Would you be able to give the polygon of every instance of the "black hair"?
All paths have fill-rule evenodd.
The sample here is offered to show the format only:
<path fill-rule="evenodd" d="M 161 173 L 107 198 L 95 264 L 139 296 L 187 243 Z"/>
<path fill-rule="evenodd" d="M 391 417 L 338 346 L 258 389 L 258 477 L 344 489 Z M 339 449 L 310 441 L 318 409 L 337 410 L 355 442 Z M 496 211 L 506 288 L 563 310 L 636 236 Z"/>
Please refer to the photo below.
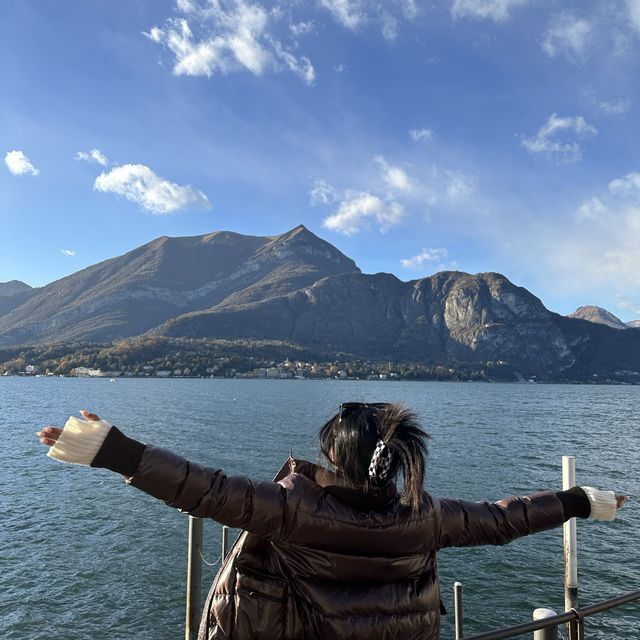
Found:
<path fill-rule="evenodd" d="M 367 493 L 372 487 L 379 486 L 377 479 L 369 477 L 369 466 L 378 441 L 383 440 L 391 454 L 389 471 L 385 481 L 395 481 L 400 473 L 404 479 L 401 501 L 403 505 L 417 511 L 422 500 L 423 484 L 426 469 L 427 441 L 430 437 L 420 426 L 417 415 L 396 403 L 381 405 L 353 403 L 345 403 L 339 412 L 323 425 L 319 434 L 320 448 L 325 457 L 333 464 L 344 483 Z"/>

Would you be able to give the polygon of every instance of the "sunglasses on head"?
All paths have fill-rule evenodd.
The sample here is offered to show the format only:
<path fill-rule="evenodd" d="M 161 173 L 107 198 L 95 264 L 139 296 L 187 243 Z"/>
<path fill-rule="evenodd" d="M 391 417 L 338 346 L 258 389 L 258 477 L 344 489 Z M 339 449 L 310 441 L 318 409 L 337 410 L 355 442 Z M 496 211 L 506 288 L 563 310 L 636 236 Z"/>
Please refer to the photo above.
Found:
<path fill-rule="evenodd" d="M 375 412 L 385 410 L 389 405 L 389 403 L 374 403 L 352 402 L 340 403 L 339 418 L 339 425 L 344 415 L 351 411 L 365 411 L 370 410 Z"/>

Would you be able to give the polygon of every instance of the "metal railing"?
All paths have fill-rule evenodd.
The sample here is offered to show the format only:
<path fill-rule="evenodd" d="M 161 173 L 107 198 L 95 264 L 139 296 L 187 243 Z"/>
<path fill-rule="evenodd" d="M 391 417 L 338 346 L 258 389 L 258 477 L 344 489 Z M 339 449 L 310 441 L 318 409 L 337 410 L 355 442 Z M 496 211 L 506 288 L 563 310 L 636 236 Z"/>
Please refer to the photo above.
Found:
<path fill-rule="evenodd" d="M 628 603 L 640 600 L 640 591 L 634 591 L 618 597 L 578 609 L 574 609 L 554 616 L 514 626 L 499 629 L 476 635 L 463 637 L 463 640 L 500 640 L 534 632 L 540 630 L 557 628 L 560 624 L 569 624 L 569 640 L 584 640 L 584 619 L 592 615 L 615 608 Z"/>

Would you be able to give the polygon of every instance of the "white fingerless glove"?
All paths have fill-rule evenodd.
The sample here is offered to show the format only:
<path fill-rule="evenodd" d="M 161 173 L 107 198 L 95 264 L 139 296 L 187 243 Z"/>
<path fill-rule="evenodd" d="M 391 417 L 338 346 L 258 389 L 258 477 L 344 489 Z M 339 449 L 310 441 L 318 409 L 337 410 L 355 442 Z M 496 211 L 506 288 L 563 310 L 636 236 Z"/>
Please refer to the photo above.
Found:
<path fill-rule="evenodd" d="M 591 513 L 589 517 L 592 519 L 610 521 L 615 520 L 617 508 L 615 493 L 612 491 L 604 491 L 588 486 L 583 486 L 582 488 L 587 495 L 591 506 Z"/>
<path fill-rule="evenodd" d="M 103 443 L 112 425 L 104 420 L 96 421 L 89 421 L 71 416 L 67 421 L 61 435 L 53 446 L 49 448 L 47 456 L 63 462 L 90 465 Z"/>

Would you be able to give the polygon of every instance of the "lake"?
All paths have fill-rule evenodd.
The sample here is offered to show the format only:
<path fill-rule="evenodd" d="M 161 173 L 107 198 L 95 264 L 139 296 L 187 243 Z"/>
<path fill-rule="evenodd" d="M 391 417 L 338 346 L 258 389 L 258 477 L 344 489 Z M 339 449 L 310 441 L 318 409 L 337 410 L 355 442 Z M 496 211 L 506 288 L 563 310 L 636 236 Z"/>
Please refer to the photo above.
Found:
<path fill-rule="evenodd" d="M 578 521 L 580 604 L 585 605 L 638 589 L 640 582 L 640 452 L 639 387 L 379 381 L 172 379 L 97 379 L 0 377 L 0 508 L 0 638 L 6 640 L 71 639 L 156 640 L 183 638 L 188 517 L 131 488 L 112 472 L 58 463 L 48 458 L 33 433 L 46 424 L 62 425 L 69 416 L 86 407 L 121 428 L 127 435 L 175 451 L 196 462 L 261 479 L 270 479 L 289 454 L 317 461 L 316 433 L 344 400 L 401 401 L 417 412 L 431 436 L 427 488 L 435 495 L 473 500 L 494 499 L 546 489 L 561 489 L 561 455 L 576 455 L 578 483 L 613 489 L 633 496 L 615 523 Z M 464 584 L 465 635 L 529 620 L 534 607 L 563 608 L 562 533 L 559 528 L 500 547 L 445 550 L 438 555 L 444 605 L 452 612 L 452 584 L 457 580 Z M 587 619 L 587 638 L 640 637 L 640 603 Z M 220 526 L 206 522 L 204 558 L 212 564 L 219 556 Z M 453 638 L 453 613 L 444 617 L 442 638 Z M 203 586 L 205 593 L 217 568 L 205 566 Z"/>

